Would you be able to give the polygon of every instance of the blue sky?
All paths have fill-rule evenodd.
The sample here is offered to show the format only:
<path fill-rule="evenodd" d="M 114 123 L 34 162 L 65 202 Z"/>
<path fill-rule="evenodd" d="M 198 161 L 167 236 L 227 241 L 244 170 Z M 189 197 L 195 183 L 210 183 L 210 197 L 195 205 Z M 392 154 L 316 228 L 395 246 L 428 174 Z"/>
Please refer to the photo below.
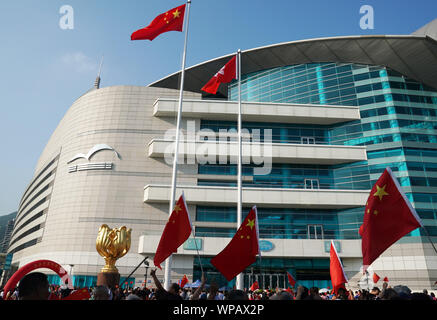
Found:
<path fill-rule="evenodd" d="M 37 161 L 44 147 L 57 125 L 73 102 L 93 85 L 101 55 L 106 55 L 102 75 L 102 86 L 121 85 L 146 85 L 164 76 L 180 70 L 183 33 L 171 32 L 160 36 L 153 41 L 130 41 L 130 33 L 149 24 L 155 16 L 181 4 L 184 0 L 1 0 L 0 5 L 0 135 L 1 139 L 0 176 L 0 215 L 15 211 L 25 188 L 30 181 Z M 437 17 L 437 1 L 425 0 L 272 0 L 268 1 L 252 0 L 193 0 L 191 14 L 187 61 L 188 66 L 242 49 L 247 49 L 275 43 L 310 38 L 344 35 L 373 34 L 408 34 Z M 375 16 L 375 30 L 363 30 L 359 27 L 360 15 L 359 10 L 362 5 L 373 5 Z M 74 8 L 74 30 L 63 30 L 59 27 L 60 9 L 65 4 Z"/>

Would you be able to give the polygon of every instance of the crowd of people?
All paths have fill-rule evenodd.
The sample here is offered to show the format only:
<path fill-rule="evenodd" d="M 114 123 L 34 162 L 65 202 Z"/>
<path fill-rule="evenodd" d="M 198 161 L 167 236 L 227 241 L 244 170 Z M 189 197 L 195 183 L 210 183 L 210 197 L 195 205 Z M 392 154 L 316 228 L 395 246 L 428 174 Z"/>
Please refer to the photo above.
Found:
<path fill-rule="evenodd" d="M 259 289 L 252 291 L 247 289 L 243 290 L 220 290 L 216 284 L 212 283 L 207 286 L 205 277 L 202 275 L 202 281 L 198 288 L 182 289 L 177 283 L 173 283 L 169 290 L 165 290 L 156 275 L 153 269 L 151 273 L 156 288 L 122 288 L 118 286 L 111 289 L 105 286 L 97 286 L 90 288 L 86 288 L 89 300 L 215 300 L 433 300 L 437 300 L 433 292 L 429 294 L 426 289 L 421 292 L 412 292 L 408 287 L 400 285 L 390 287 L 387 282 L 383 283 L 382 290 L 375 286 L 371 291 L 363 290 L 352 291 L 341 287 L 335 292 L 326 290 L 320 291 L 318 287 L 307 288 L 299 285 L 296 290 L 290 288 L 284 289 Z M 0 299 L 4 299 L 7 295 L 10 300 L 59 300 L 67 297 L 79 289 L 83 291 L 84 288 L 78 288 L 70 289 L 66 286 L 60 286 L 50 285 L 45 274 L 36 272 L 25 276 L 13 291 L 6 293 L 0 287 Z"/>

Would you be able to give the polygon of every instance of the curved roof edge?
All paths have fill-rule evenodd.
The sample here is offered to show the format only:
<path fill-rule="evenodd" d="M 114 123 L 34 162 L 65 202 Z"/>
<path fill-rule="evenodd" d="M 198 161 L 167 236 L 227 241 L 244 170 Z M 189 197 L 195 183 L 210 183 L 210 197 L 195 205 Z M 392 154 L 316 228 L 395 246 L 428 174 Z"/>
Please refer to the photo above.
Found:
<path fill-rule="evenodd" d="M 412 33 L 414 35 L 425 35 L 433 38 L 437 40 L 437 18 Z"/>
<path fill-rule="evenodd" d="M 270 45 L 242 51 L 242 73 L 245 74 L 276 67 L 298 64 L 322 62 L 356 63 L 361 64 L 386 66 L 404 75 L 437 89 L 437 40 L 425 34 L 415 34 L 413 35 L 388 35 L 346 36 L 300 40 Z M 184 90 L 200 93 L 203 86 L 235 53 L 232 53 L 186 68 Z M 180 73 L 179 71 L 152 83 L 147 86 L 178 89 Z M 218 92 L 227 96 L 227 86 L 221 85 Z"/>

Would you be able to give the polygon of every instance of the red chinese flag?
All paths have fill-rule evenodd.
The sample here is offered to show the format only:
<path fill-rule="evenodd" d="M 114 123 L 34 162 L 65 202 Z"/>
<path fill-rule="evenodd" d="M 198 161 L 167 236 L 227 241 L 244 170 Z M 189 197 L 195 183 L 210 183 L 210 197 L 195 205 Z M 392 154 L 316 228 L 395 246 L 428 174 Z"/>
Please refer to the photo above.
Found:
<path fill-rule="evenodd" d="M 345 288 L 344 284 L 348 282 L 346 275 L 345 275 L 343 267 L 341 262 L 339 258 L 335 247 L 333 241 L 331 241 L 330 256 L 330 270 L 331 282 L 333 287 L 333 291 L 336 292 L 340 288 Z"/>
<path fill-rule="evenodd" d="M 386 277 L 384 277 L 383 281 L 385 282 L 389 282 L 388 278 Z"/>
<path fill-rule="evenodd" d="M 251 285 L 250 290 L 250 291 L 254 291 L 258 289 L 259 289 L 259 285 L 257 281 L 256 281 Z"/>
<path fill-rule="evenodd" d="M 211 260 L 211 264 L 224 275 L 227 280 L 230 281 L 247 267 L 256 261 L 256 256 L 260 253 L 258 241 L 259 238 L 258 231 L 257 210 L 255 206 L 254 206 L 226 248 Z"/>
<path fill-rule="evenodd" d="M 73 292 L 68 296 L 60 300 L 88 300 L 92 297 L 91 296 L 88 290 L 89 289 L 84 288 L 82 289 L 80 289 Z"/>
<path fill-rule="evenodd" d="M 359 231 L 362 238 L 362 250 L 364 271 L 389 247 L 405 235 L 417 228 L 422 226 L 422 222 L 406 197 L 390 168 L 387 168 L 372 188 L 366 204 L 363 223 Z"/>
<path fill-rule="evenodd" d="M 375 284 L 379 281 L 380 277 L 375 273 L 373 275 L 373 281 Z"/>
<path fill-rule="evenodd" d="M 161 269 L 160 264 L 168 258 L 172 253 L 176 253 L 178 248 L 189 238 L 192 228 L 187 206 L 185 200 L 183 193 L 177 202 L 171 215 L 165 227 L 158 246 L 154 259 L 154 265 Z"/>
<path fill-rule="evenodd" d="M 180 287 L 182 288 L 186 287 L 185 286 L 189 281 L 186 275 L 185 274 L 181 280 Z"/>
<path fill-rule="evenodd" d="M 236 56 L 234 56 L 231 60 L 216 73 L 201 90 L 212 94 L 216 94 L 219 87 L 221 83 L 228 83 L 232 81 L 232 79 L 236 79 Z"/>
<path fill-rule="evenodd" d="M 131 40 L 151 40 L 151 41 L 161 34 L 170 31 L 177 31 L 181 32 L 183 28 L 185 9 L 186 5 L 185 4 L 178 7 L 172 9 L 158 16 L 146 27 L 142 29 L 135 31 L 131 36 Z"/>
<path fill-rule="evenodd" d="M 287 273 L 288 281 L 291 287 L 294 287 L 296 283 L 296 281 L 292 275 L 287 271 Z"/>

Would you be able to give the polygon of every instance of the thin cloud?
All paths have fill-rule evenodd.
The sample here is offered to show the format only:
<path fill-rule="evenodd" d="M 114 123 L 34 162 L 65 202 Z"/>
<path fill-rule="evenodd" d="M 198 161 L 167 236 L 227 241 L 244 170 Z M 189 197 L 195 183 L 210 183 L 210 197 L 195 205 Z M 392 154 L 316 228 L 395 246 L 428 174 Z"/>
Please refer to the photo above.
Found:
<path fill-rule="evenodd" d="M 67 65 L 69 67 L 73 68 L 77 71 L 81 73 L 89 72 L 93 71 L 97 71 L 97 62 L 93 60 L 81 52 L 77 52 L 73 53 L 68 53 L 62 56 L 61 60 L 63 64 Z"/>

